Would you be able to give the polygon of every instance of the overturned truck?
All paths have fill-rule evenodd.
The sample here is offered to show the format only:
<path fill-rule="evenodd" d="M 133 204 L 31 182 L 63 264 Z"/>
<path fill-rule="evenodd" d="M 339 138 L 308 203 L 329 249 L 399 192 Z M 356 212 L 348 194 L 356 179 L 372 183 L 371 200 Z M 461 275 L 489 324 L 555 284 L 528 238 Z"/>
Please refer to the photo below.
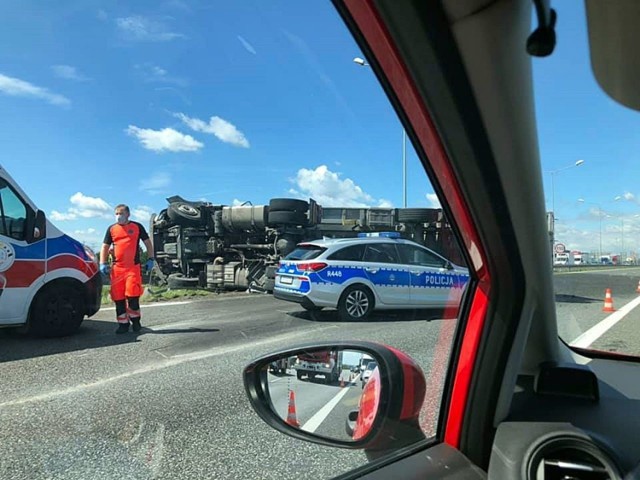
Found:
<path fill-rule="evenodd" d="M 216 291 L 235 289 L 246 289 L 269 292 L 273 289 L 275 274 L 279 261 L 292 251 L 298 243 L 318 239 L 352 237 L 361 232 L 382 231 L 398 231 L 405 238 L 414 240 L 436 251 L 456 263 L 463 263 L 451 231 L 440 209 L 416 208 L 395 209 L 389 208 L 324 208 L 312 199 L 308 201 L 286 198 L 272 198 L 268 205 L 252 205 L 248 203 L 238 206 L 217 205 L 208 202 L 188 201 L 178 196 L 167 198 L 168 206 L 150 219 L 150 227 L 157 263 L 170 288 L 200 287 Z"/>

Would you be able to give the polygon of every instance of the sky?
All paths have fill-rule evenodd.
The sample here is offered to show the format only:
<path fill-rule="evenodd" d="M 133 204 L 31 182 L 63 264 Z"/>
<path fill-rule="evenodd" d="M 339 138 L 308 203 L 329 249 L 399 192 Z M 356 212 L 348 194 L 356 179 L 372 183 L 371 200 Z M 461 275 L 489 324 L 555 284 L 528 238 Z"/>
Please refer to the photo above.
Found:
<path fill-rule="evenodd" d="M 151 213 L 164 209 L 168 195 L 232 205 L 248 201 L 260 205 L 275 197 L 313 198 L 324 206 L 372 206 L 397 207 L 402 205 L 402 127 L 370 68 L 353 63 L 353 58 L 363 56 L 330 2 L 164 0 L 131 2 L 80 0 L 51 3 L 28 0 L 10 0 L 0 19 L 0 126 L 3 136 L 2 164 L 57 226 L 91 246 L 98 246 L 113 217 L 113 207 L 121 202 L 131 206 L 133 218 L 147 225 Z M 553 57 L 533 60 L 542 166 L 545 173 L 584 160 L 584 164 L 555 174 L 556 237 L 572 249 L 597 250 L 601 218 L 604 249 L 620 249 L 623 224 L 625 249 L 637 249 L 639 187 L 634 155 L 638 151 L 640 115 L 614 103 L 600 90 L 590 72 L 582 1 L 558 4 L 558 47 Z M 436 207 L 440 204 L 412 148 L 408 145 L 408 206 Z M 548 209 L 552 209 L 550 174 L 544 173 Z"/>

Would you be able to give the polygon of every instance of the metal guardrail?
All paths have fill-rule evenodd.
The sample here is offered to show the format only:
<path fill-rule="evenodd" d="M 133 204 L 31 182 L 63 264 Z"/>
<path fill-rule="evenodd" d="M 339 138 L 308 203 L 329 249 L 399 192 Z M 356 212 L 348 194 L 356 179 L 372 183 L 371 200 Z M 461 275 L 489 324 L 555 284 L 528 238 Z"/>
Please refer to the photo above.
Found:
<path fill-rule="evenodd" d="M 640 265 L 617 265 L 595 264 L 586 264 L 582 265 L 557 265 L 553 266 L 553 272 L 566 272 L 573 271 L 577 272 L 582 271 L 608 269 L 612 270 L 617 269 L 640 268 Z"/>

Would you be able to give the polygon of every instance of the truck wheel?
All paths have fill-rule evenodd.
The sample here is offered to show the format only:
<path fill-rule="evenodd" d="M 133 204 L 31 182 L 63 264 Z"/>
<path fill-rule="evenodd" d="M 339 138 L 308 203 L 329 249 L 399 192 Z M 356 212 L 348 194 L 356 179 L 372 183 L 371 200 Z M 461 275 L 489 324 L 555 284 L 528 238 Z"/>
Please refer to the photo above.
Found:
<path fill-rule="evenodd" d="M 169 275 L 167 279 L 169 289 L 197 288 L 199 285 L 199 278 L 192 278 L 184 276 L 182 273 L 175 273 Z"/>
<path fill-rule="evenodd" d="M 168 217 L 176 224 L 187 226 L 199 223 L 201 219 L 201 213 L 199 209 L 190 204 L 182 202 L 174 202 L 169 205 L 167 212 Z"/>
<path fill-rule="evenodd" d="M 297 379 L 301 381 L 302 380 L 302 376 L 303 376 L 301 371 L 297 371 L 296 373 Z"/>
<path fill-rule="evenodd" d="M 407 222 L 418 222 L 425 223 L 431 220 L 430 217 L 433 217 L 434 213 L 433 209 L 423 208 L 407 208 L 403 209 L 398 209 L 397 214 L 398 222 L 402 223 Z"/>
<path fill-rule="evenodd" d="M 305 225 L 308 223 L 308 219 L 304 213 L 293 211 L 269 211 L 268 218 L 268 223 L 271 225 L 276 225 L 280 224 L 285 225 Z"/>
<path fill-rule="evenodd" d="M 58 284 L 46 287 L 37 294 L 30 312 L 28 332 L 38 336 L 49 337 L 61 337 L 75 333 L 83 321 L 85 312 L 84 297 L 82 291 L 73 285 L 65 284 Z"/>
<path fill-rule="evenodd" d="M 283 198 L 275 198 L 270 200 L 269 207 L 269 212 L 282 211 L 297 212 L 301 213 L 305 213 L 309 210 L 309 205 L 307 201 L 302 200 Z"/>
<path fill-rule="evenodd" d="M 345 321 L 364 320 L 369 316 L 374 306 L 374 297 L 368 288 L 363 285 L 352 285 L 346 289 L 341 296 L 338 305 L 338 311 L 341 319 Z"/>

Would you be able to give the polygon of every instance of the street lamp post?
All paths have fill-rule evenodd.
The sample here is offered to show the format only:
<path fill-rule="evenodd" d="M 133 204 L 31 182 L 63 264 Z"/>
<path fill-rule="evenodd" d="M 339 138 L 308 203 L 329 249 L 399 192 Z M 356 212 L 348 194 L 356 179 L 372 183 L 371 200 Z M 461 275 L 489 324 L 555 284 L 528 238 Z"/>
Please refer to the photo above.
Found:
<path fill-rule="evenodd" d="M 561 172 L 571 168 L 577 167 L 584 164 L 584 160 L 580 159 L 573 164 L 557 169 L 549 171 L 547 172 L 551 174 L 552 192 L 552 211 L 555 217 L 555 175 Z"/>
<path fill-rule="evenodd" d="M 598 208 L 599 226 L 599 263 L 603 262 L 602 261 L 602 210 L 600 204 L 592 202 L 588 202 L 583 199 L 584 198 L 579 198 L 577 202 L 591 204 L 596 206 Z"/>
<path fill-rule="evenodd" d="M 407 173 L 406 150 L 406 131 L 403 126 L 402 133 L 402 166 L 403 188 L 403 207 L 406 208 L 407 206 Z M 356 56 L 353 60 L 354 63 L 363 67 L 368 67 L 369 65 L 364 59 Z"/>

